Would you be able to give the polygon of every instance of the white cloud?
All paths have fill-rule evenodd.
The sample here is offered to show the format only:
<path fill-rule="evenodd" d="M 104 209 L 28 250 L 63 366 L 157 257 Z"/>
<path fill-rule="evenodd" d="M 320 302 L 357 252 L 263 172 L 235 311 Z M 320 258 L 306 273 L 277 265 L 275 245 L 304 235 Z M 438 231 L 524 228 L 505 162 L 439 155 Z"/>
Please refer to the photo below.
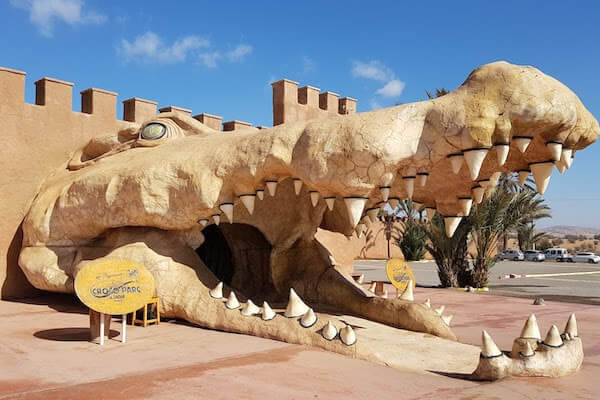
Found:
<path fill-rule="evenodd" d="M 217 66 L 217 62 L 222 58 L 221 54 L 217 51 L 213 52 L 205 53 L 203 53 L 199 55 L 200 64 L 201 64 L 208 68 L 216 68 Z"/>
<path fill-rule="evenodd" d="M 358 61 L 354 61 L 352 69 L 352 73 L 353 77 L 369 79 L 379 81 L 388 81 L 395 78 L 393 71 L 375 59 L 371 61 L 366 63 Z"/>
<path fill-rule="evenodd" d="M 372 99 L 371 98 L 370 103 L 371 110 L 374 110 L 382 108 L 381 104 L 380 104 L 376 101 L 378 100 Z"/>
<path fill-rule="evenodd" d="M 244 58 L 253 51 L 253 47 L 249 45 L 245 44 L 241 44 L 231 51 L 227 52 L 227 57 L 230 62 L 239 62 L 243 61 Z"/>
<path fill-rule="evenodd" d="M 368 62 L 354 61 L 351 72 L 354 77 L 367 79 L 385 83 L 384 86 L 376 90 L 375 94 L 382 97 L 391 98 L 399 97 L 402 93 L 405 87 L 405 82 L 397 79 L 393 71 L 388 67 L 376 60 L 372 60 Z M 372 108 L 380 108 L 379 104 L 374 100 L 371 101 Z"/>
<path fill-rule="evenodd" d="M 393 98 L 397 97 L 401 95 L 405 87 L 405 83 L 402 81 L 397 79 L 393 79 L 388 82 L 381 88 L 376 91 L 376 94 L 380 95 L 384 97 Z"/>
<path fill-rule="evenodd" d="M 61 21 L 70 25 L 97 25 L 102 24 L 107 21 L 107 16 L 91 11 L 83 12 L 84 4 L 83 0 L 10 0 L 11 4 L 16 7 L 29 11 L 29 19 L 38 29 L 43 36 L 52 37 L 54 26 L 56 21 Z"/>
<path fill-rule="evenodd" d="M 187 36 L 174 42 L 170 46 L 166 45 L 158 35 L 150 31 L 138 36 L 131 42 L 123 38 L 120 45 L 117 50 L 119 54 L 123 56 L 126 61 L 132 60 L 136 60 L 140 62 L 149 62 L 172 63 L 185 61 L 188 53 L 198 49 L 210 47 L 210 42 L 206 39 L 196 36 Z"/>

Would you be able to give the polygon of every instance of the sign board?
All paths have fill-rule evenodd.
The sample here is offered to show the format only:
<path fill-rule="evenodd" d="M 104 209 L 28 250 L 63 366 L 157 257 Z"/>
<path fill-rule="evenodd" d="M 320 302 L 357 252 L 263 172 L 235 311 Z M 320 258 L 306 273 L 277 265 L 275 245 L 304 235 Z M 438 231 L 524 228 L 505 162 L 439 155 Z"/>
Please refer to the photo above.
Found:
<path fill-rule="evenodd" d="M 145 305 L 154 295 L 154 280 L 152 274 L 143 266 L 133 261 L 124 259 L 115 259 L 113 260 L 105 260 L 88 265 L 79 271 L 75 280 L 75 291 L 80 300 L 91 309 L 100 313 L 115 315 L 121 315 L 136 311 Z"/>
<path fill-rule="evenodd" d="M 400 291 L 404 291 L 410 279 L 413 283 L 413 287 L 417 284 L 412 270 L 404 260 L 398 259 L 390 259 L 386 265 L 386 271 L 389 281 Z"/>

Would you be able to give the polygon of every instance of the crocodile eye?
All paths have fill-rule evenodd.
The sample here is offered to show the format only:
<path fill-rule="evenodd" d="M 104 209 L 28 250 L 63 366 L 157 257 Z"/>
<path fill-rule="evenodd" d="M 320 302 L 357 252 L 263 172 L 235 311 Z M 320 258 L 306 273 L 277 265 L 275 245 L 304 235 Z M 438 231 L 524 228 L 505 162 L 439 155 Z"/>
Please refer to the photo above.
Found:
<path fill-rule="evenodd" d="M 165 135 L 166 131 L 166 126 L 162 124 L 158 123 L 150 123 L 144 127 L 141 133 L 141 138 L 147 140 L 156 140 L 161 138 Z"/>

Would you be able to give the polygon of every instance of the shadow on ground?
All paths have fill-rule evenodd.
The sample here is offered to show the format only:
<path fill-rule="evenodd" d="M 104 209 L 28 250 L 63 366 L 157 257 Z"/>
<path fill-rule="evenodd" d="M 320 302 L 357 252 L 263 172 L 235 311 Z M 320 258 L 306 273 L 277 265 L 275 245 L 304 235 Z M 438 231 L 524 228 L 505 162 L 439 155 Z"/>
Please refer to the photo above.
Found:
<path fill-rule="evenodd" d="M 78 341 L 83 341 L 87 342 L 90 341 L 90 329 L 82 327 L 75 327 L 73 328 L 65 328 L 51 329 L 38 331 L 33 334 L 36 338 L 41 339 L 55 341 L 69 342 Z M 109 338 L 113 338 L 120 335 L 120 332 L 114 330 L 110 330 Z"/>

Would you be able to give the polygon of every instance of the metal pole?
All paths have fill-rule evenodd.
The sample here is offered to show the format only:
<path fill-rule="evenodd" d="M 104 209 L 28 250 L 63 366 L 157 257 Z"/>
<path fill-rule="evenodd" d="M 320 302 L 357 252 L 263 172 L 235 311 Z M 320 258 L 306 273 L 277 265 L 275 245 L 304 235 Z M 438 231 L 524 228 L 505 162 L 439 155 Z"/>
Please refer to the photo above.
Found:
<path fill-rule="evenodd" d="M 127 314 L 123 314 L 122 317 L 122 334 L 121 341 L 122 343 L 126 343 L 126 328 L 127 322 L 126 324 L 127 318 Z"/>
<path fill-rule="evenodd" d="M 100 313 L 100 345 L 103 346 L 104 344 L 104 331 L 105 327 L 104 320 L 104 314 L 102 313 Z"/>

